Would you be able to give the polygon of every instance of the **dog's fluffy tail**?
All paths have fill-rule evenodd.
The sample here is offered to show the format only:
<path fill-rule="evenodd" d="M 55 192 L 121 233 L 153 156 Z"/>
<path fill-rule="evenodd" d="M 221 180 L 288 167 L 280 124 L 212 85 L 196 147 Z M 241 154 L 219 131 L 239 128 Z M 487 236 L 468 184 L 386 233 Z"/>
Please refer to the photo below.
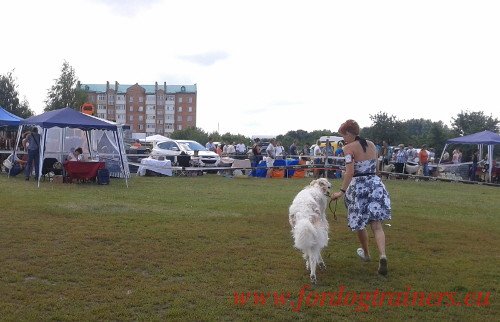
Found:
<path fill-rule="evenodd" d="M 304 250 L 312 248 L 316 244 L 317 236 L 317 232 L 315 228 L 311 222 L 307 219 L 301 219 L 296 222 L 296 225 L 292 231 L 294 239 L 294 245 L 297 249 Z"/>

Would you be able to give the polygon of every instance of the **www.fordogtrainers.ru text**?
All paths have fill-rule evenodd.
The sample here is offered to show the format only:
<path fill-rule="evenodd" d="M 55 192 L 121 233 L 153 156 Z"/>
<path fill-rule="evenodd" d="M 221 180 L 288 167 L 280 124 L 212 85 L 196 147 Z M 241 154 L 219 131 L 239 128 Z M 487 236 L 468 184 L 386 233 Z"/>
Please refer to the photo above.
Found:
<path fill-rule="evenodd" d="M 278 307 L 289 305 L 293 311 L 298 312 L 303 308 L 308 307 L 324 307 L 351 306 L 357 311 L 368 311 L 370 307 L 380 307 L 384 306 L 399 307 L 430 307 L 449 306 L 482 307 L 490 305 L 489 299 L 491 292 L 469 292 L 464 294 L 456 292 L 432 292 L 412 291 L 410 286 L 406 286 L 406 290 L 398 292 L 380 291 L 381 290 L 358 292 L 350 291 L 344 286 L 340 286 L 337 291 L 331 292 L 317 292 L 311 289 L 311 286 L 306 284 L 300 290 L 296 299 L 292 298 L 292 294 L 288 292 L 234 292 L 234 304 L 238 306 L 252 305 L 257 306 L 272 305 Z"/>

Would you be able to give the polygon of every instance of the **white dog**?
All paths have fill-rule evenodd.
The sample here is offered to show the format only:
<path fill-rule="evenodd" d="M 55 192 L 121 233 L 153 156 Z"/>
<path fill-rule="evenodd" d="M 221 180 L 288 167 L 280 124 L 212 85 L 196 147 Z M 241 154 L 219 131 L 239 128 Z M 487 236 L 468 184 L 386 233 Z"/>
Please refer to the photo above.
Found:
<path fill-rule="evenodd" d="M 309 186 L 306 187 L 296 195 L 289 209 L 289 221 L 292 228 L 292 233 L 294 240 L 294 246 L 303 252 L 303 256 L 306 262 L 306 269 L 310 269 L 310 276 L 312 283 L 316 283 L 316 265 L 325 270 L 326 267 L 320 253 L 323 247 L 327 246 L 329 225 L 325 213 L 329 196 L 330 196 L 331 184 L 327 179 L 321 178 L 311 182 Z"/>

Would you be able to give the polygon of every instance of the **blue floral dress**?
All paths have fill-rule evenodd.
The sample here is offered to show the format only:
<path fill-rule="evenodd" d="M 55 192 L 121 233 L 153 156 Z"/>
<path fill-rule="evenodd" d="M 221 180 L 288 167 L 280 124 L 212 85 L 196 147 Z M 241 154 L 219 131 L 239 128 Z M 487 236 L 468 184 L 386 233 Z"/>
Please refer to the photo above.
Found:
<path fill-rule="evenodd" d="M 375 174 L 376 170 L 376 160 L 354 161 L 354 176 L 345 194 L 345 201 L 348 212 L 348 225 L 352 231 L 363 230 L 366 225 L 372 221 L 391 220 L 391 205 L 389 195 L 381 179 Z"/>

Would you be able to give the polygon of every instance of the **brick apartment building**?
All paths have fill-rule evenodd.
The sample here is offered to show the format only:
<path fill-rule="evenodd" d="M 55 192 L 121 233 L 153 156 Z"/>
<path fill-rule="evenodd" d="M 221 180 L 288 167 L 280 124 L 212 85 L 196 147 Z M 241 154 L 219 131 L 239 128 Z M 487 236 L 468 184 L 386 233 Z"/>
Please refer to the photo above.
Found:
<path fill-rule="evenodd" d="M 153 85 L 123 85 L 115 82 L 114 86 L 108 82 L 104 84 L 78 84 L 79 88 L 87 93 L 87 101 L 94 105 L 96 116 L 105 119 L 129 125 L 132 133 L 143 133 L 147 136 L 158 134 L 168 136 L 175 130 L 181 130 L 190 127 L 196 127 L 197 95 L 196 85 L 168 85 L 164 82 L 163 86 L 157 84 Z"/>

